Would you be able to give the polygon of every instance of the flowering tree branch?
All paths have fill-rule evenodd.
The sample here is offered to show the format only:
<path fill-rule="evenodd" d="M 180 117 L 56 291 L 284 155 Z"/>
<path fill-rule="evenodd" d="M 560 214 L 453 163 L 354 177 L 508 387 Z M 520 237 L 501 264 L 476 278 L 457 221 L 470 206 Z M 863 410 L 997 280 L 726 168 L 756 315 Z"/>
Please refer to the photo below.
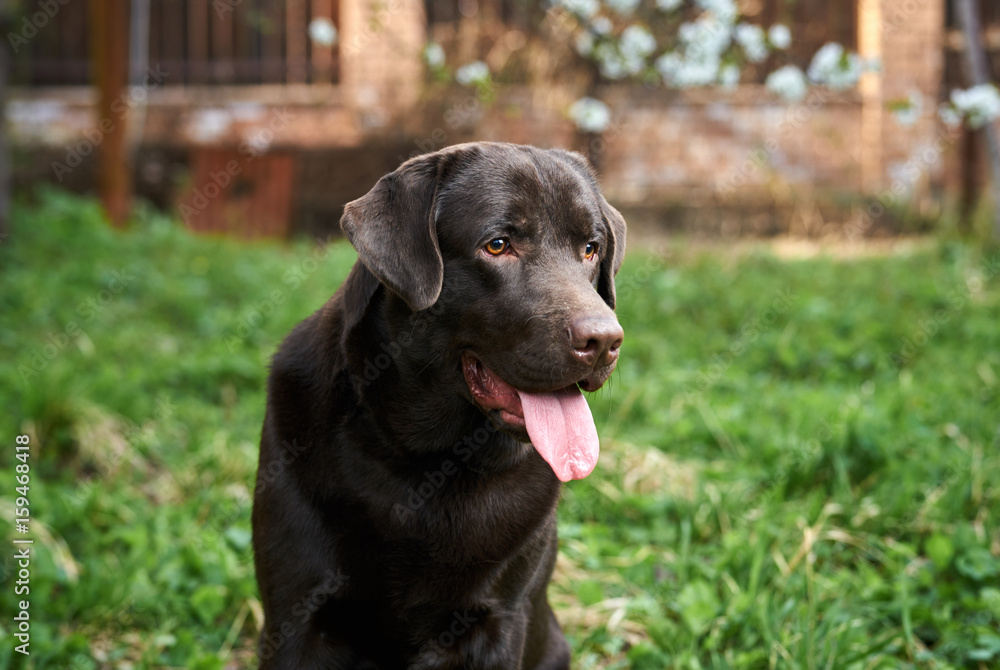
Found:
<path fill-rule="evenodd" d="M 630 81 L 676 89 L 704 87 L 735 88 L 750 65 L 757 71 L 766 64 L 774 68 L 765 76 L 765 88 L 779 98 L 793 103 L 802 100 L 813 85 L 841 91 L 855 88 L 863 72 L 880 70 L 879 62 L 866 60 L 837 42 L 828 42 L 815 52 L 804 70 L 788 56 L 794 33 L 782 23 L 764 27 L 746 21 L 734 0 L 548 0 L 541 0 L 547 3 L 549 18 L 573 28 L 573 50 L 592 67 L 595 74 L 607 81 Z M 988 142 L 995 204 L 997 235 L 1000 239 L 1000 143 L 991 122 L 1000 117 L 1000 91 L 989 82 L 979 40 L 978 0 L 953 0 L 966 32 L 967 56 L 978 61 L 970 63 L 970 89 L 952 91 L 948 102 L 936 108 L 940 119 L 950 125 L 965 123 L 973 129 L 984 127 Z M 429 43 L 423 57 L 437 80 L 450 80 L 485 91 L 492 91 L 492 73 L 485 62 L 475 61 L 459 67 L 453 74 L 445 65 L 445 52 L 439 44 Z M 611 124 L 611 110 L 600 100 L 589 96 L 578 99 L 567 111 L 581 133 L 602 134 Z M 914 92 L 906 100 L 892 101 L 887 106 L 901 124 L 911 126 L 926 115 L 921 94 Z"/>
<path fill-rule="evenodd" d="M 609 80 L 638 80 L 647 84 L 658 83 L 677 89 L 714 86 L 729 88 L 737 85 L 747 64 L 761 64 L 773 54 L 782 54 L 792 45 L 792 33 L 786 25 L 776 24 L 766 28 L 743 21 L 734 0 L 657 0 L 654 7 L 640 5 L 637 0 L 554 0 L 554 10 L 569 13 L 580 29 L 574 46 L 580 55 L 595 64 L 602 77 Z M 765 85 L 773 93 L 789 102 L 804 99 L 810 85 L 820 85 L 839 90 L 854 88 L 865 69 L 877 67 L 876 63 L 868 63 L 839 44 L 830 42 L 817 51 L 805 73 L 796 64 L 788 63 L 769 73 Z M 574 106 L 570 114 L 584 132 L 595 132 L 596 121 L 609 115 L 600 111 L 596 100 Z"/>

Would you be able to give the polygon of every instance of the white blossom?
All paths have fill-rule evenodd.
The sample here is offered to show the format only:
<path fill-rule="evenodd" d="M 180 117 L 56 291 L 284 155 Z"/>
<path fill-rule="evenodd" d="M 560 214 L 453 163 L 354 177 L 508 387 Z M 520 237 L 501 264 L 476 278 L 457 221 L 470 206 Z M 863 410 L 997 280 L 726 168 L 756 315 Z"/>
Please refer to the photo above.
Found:
<path fill-rule="evenodd" d="M 308 33 L 311 40 L 317 44 L 326 47 L 334 45 L 338 39 L 338 32 L 336 28 L 329 18 L 323 17 L 319 17 L 312 20 L 308 27 Z"/>
<path fill-rule="evenodd" d="M 696 4 L 708 12 L 711 12 L 716 18 L 725 22 L 734 23 L 738 15 L 738 11 L 734 0 L 697 0 Z"/>
<path fill-rule="evenodd" d="M 734 39 L 741 47 L 750 62 L 757 63 L 766 59 L 768 55 L 768 49 L 765 40 L 765 34 L 762 28 L 751 24 L 742 23 L 737 25 L 734 31 Z"/>
<path fill-rule="evenodd" d="M 907 98 L 905 105 L 893 110 L 893 114 L 897 122 L 906 127 L 913 126 L 919 119 L 922 114 L 923 108 L 923 96 L 917 91 L 912 91 Z"/>
<path fill-rule="evenodd" d="M 976 129 L 1000 117 L 1000 92 L 993 84 L 983 84 L 964 90 L 957 89 L 952 91 L 950 98 L 955 110 L 964 117 L 971 128 Z"/>
<path fill-rule="evenodd" d="M 628 74 L 627 64 L 618 50 L 611 42 L 603 41 L 593 50 L 593 56 L 596 63 L 603 76 L 609 79 L 620 79 L 624 77 Z"/>
<path fill-rule="evenodd" d="M 815 81 L 822 81 L 824 73 L 840 68 L 844 50 L 840 44 L 831 42 L 826 44 L 815 53 L 809 67 L 809 77 Z"/>
<path fill-rule="evenodd" d="M 768 31 L 768 38 L 771 45 L 778 49 L 787 49 L 791 44 L 791 33 L 788 27 L 782 24 L 773 24 Z"/>
<path fill-rule="evenodd" d="M 595 33 L 602 36 L 610 33 L 613 28 L 613 23 L 609 18 L 602 16 L 597 17 L 591 22 L 590 27 Z"/>
<path fill-rule="evenodd" d="M 622 33 L 619 44 L 619 49 L 624 57 L 628 59 L 632 57 L 644 59 L 653 53 L 656 49 L 656 40 L 650 32 L 641 26 L 637 25 L 630 25 Z"/>
<path fill-rule="evenodd" d="M 425 47 L 423 54 L 424 59 L 428 66 L 434 68 L 438 68 L 444 65 L 445 61 L 445 53 L 443 47 L 439 44 L 435 42 L 430 42 Z"/>
<path fill-rule="evenodd" d="M 610 111 L 607 105 L 599 100 L 585 96 L 573 103 L 569 110 L 569 115 L 580 131 L 591 133 L 599 133 L 604 131 L 610 123 Z"/>
<path fill-rule="evenodd" d="M 716 81 L 718 77 L 720 62 L 717 57 L 706 57 L 698 59 L 686 58 L 677 53 L 667 53 L 658 58 L 655 64 L 666 84 L 679 88 L 684 88 L 710 85 Z"/>
<path fill-rule="evenodd" d="M 651 33 L 641 26 L 633 25 L 624 30 L 619 40 L 604 39 L 595 44 L 593 39 L 577 38 L 577 51 L 592 49 L 590 54 L 603 76 L 609 79 L 621 79 L 629 75 L 634 76 L 643 72 L 647 65 L 647 59 L 656 48 L 656 43 Z"/>
<path fill-rule="evenodd" d="M 686 55 L 695 59 L 705 58 L 716 59 L 730 46 L 732 37 L 731 28 L 712 16 L 704 16 L 693 22 L 686 22 L 681 24 L 678 30 L 678 36 L 683 46 Z"/>
<path fill-rule="evenodd" d="M 639 5 L 640 0 L 604 0 L 606 6 L 619 15 L 626 16 L 631 15 Z"/>
<path fill-rule="evenodd" d="M 684 21 L 677 27 L 677 48 L 659 56 L 653 63 L 666 85 L 679 88 L 716 85 L 730 88 L 739 84 L 741 71 L 740 57 L 752 63 L 760 63 L 766 60 L 772 50 L 787 50 L 791 45 L 793 36 L 787 24 L 774 24 L 768 29 L 749 23 L 738 23 L 739 13 L 736 0 L 694 0 L 690 4 L 701 10 L 693 21 Z M 577 52 L 594 62 L 605 79 L 619 80 L 644 74 L 658 48 L 656 35 L 642 24 L 627 25 L 616 39 L 616 25 L 622 22 L 614 16 L 629 17 L 639 8 L 641 0 L 550 0 L 554 6 L 561 7 L 575 16 L 583 28 L 574 45 Z M 796 66 L 785 66 L 772 73 L 766 80 L 767 89 L 788 100 L 803 100 L 811 82 L 835 89 L 844 89 L 855 85 L 870 63 L 836 43 L 827 43 L 815 54 L 806 75 Z M 662 12 L 674 12 L 687 4 L 682 0 L 655 0 L 656 9 Z M 456 72 L 456 79 L 472 81 L 490 76 L 487 67 L 481 64 L 481 69 L 470 73 Z M 735 45 L 739 50 L 735 55 L 731 51 Z"/>
<path fill-rule="evenodd" d="M 723 66 L 719 71 L 718 76 L 719 83 L 726 88 L 733 88 L 739 83 L 740 77 L 740 70 L 738 66 L 731 64 Z"/>
<path fill-rule="evenodd" d="M 644 58 L 633 56 L 624 56 L 622 63 L 625 70 L 628 74 L 633 76 L 638 75 L 643 72 L 646 67 L 646 62 Z"/>
<path fill-rule="evenodd" d="M 939 107 L 938 114 L 943 123 L 952 129 L 962 124 L 962 115 L 950 104 L 942 103 Z"/>
<path fill-rule="evenodd" d="M 668 52 L 657 58 L 654 65 L 664 80 L 667 84 L 672 84 L 676 73 L 682 67 L 683 59 L 679 53 L 675 52 Z"/>
<path fill-rule="evenodd" d="M 620 55 L 612 44 L 608 42 L 601 42 L 594 50 L 593 57 L 602 75 L 610 79 L 619 79 L 625 76 L 625 72 Z"/>
<path fill-rule="evenodd" d="M 599 68 L 602 75 L 608 79 L 615 80 L 623 79 L 628 73 L 626 65 L 620 58 L 609 58 L 599 62 Z"/>
<path fill-rule="evenodd" d="M 455 74 L 455 79 L 459 84 L 466 85 L 481 83 L 486 81 L 490 75 L 489 67 L 482 61 L 474 61 L 463 66 L 458 69 Z"/>
<path fill-rule="evenodd" d="M 689 87 L 706 86 L 713 83 L 717 78 L 720 64 L 718 60 L 709 60 L 691 61 L 687 61 L 682 68 L 677 74 L 676 80 L 678 85 L 685 88 Z"/>
<path fill-rule="evenodd" d="M 772 72 L 767 78 L 765 84 L 766 88 L 777 95 L 789 101 L 798 101 L 804 98 L 807 92 L 808 84 L 804 75 L 800 69 L 793 65 L 787 65 Z"/>
<path fill-rule="evenodd" d="M 596 15 L 600 9 L 600 4 L 598 0 L 556 0 L 555 4 L 563 8 L 573 14 L 584 18 L 589 19 Z"/>
<path fill-rule="evenodd" d="M 675 10 L 681 6 L 684 0 L 656 0 L 656 7 L 660 10 L 664 12 L 670 12 Z"/>
<path fill-rule="evenodd" d="M 856 54 L 847 53 L 839 43 L 827 43 L 816 52 L 808 69 L 808 76 L 814 82 L 825 85 L 833 89 L 844 89 L 852 87 L 856 84 L 863 70 L 861 58 Z"/>
<path fill-rule="evenodd" d="M 719 79 L 722 55 L 730 46 L 732 39 L 732 26 L 722 21 L 715 13 L 702 14 L 696 21 L 682 23 L 677 30 L 681 49 L 677 52 L 662 54 L 654 64 L 667 85 L 679 88 L 705 86 L 716 83 Z M 703 6 L 711 3 L 705 2 Z"/>

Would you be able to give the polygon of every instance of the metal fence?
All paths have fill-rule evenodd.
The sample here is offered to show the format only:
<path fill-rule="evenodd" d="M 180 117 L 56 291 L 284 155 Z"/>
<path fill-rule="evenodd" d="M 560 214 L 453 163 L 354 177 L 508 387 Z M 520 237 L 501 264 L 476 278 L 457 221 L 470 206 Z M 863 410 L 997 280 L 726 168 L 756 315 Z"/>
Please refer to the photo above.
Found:
<path fill-rule="evenodd" d="M 337 49 L 309 39 L 309 24 L 317 17 L 337 17 L 337 0 L 149 0 L 148 60 L 171 74 L 165 85 L 204 84 L 241 85 L 300 83 L 335 83 L 339 80 Z M 86 0 L 70 0 L 64 4 L 35 0 L 23 6 L 22 15 L 15 19 L 13 33 L 31 35 L 17 44 L 12 61 L 11 83 L 15 85 L 46 86 L 79 85 L 90 83 L 88 22 L 93 19 Z M 42 5 L 58 7 L 50 17 Z"/>

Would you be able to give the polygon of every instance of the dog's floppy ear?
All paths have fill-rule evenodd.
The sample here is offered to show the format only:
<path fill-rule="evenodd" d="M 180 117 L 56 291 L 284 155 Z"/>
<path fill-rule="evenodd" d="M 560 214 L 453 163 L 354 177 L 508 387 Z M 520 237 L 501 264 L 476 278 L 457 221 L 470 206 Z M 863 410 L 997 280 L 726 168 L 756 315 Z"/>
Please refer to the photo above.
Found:
<path fill-rule="evenodd" d="M 443 261 L 437 239 L 434 202 L 443 163 L 448 154 L 440 152 L 414 158 L 406 162 L 393 172 L 386 175 L 364 196 L 347 204 L 341 222 L 342 229 L 358 252 L 361 261 L 376 278 L 405 301 L 412 310 L 419 311 L 434 305 L 440 293 L 443 279 Z"/>
<path fill-rule="evenodd" d="M 626 240 L 626 223 L 619 211 L 605 201 L 602 196 L 601 206 L 603 217 L 608 228 L 607 249 L 601 261 L 600 274 L 598 281 L 598 292 L 608 305 L 614 310 L 616 301 L 614 278 L 621 266 L 625 252 Z"/>

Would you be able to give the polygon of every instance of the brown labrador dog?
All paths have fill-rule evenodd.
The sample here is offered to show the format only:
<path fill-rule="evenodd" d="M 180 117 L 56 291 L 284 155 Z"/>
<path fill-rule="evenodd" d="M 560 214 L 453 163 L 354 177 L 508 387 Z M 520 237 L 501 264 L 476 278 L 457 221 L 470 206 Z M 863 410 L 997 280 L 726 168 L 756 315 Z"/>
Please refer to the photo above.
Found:
<path fill-rule="evenodd" d="M 581 155 L 501 143 L 472 143 L 413 158 L 382 178 L 367 195 L 346 205 L 341 224 L 360 258 L 336 295 L 288 336 L 273 360 L 253 511 L 253 545 L 265 617 L 258 655 L 263 669 L 567 669 L 571 653 L 545 595 L 557 554 L 556 507 L 562 481 L 587 476 L 598 459 L 598 437 L 582 391 L 598 390 L 614 370 L 624 334 L 614 314 L 614 278 L 624 255 L 626 223 L 601 195 L 593 172 Z"/>

